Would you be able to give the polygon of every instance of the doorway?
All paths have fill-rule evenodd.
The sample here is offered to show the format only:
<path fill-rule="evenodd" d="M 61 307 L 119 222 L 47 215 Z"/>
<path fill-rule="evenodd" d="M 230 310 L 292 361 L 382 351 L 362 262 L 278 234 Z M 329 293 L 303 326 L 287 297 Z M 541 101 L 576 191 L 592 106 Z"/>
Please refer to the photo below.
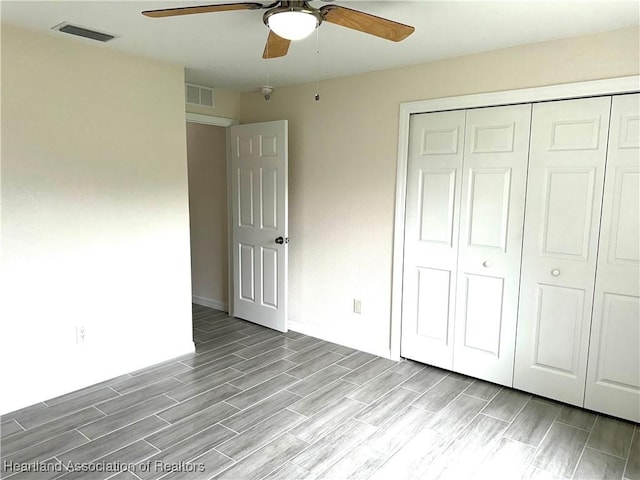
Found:
<path fill-rule="evenodd" d="M 229 312 L 228 249 L 227 174 L 227 127 L 238 123 L 231 119 L 192 114 L 187 113 L 186 121 L 190 232 L 191 260 L 192 302 L 196 304 L 211 307 L 225 312 Z"/>
<path fill-rule="evenodd" d="M 287 253 L 288 249 L 287 208 L 287 155 L 288 148 L 287 121 L 280 121 L 242 125 L 232 120 L 187 113 L 187 141 L 192 277 L 192 303 L 220 310 L 249 321 L 281 331 L 287 331 Z"/>

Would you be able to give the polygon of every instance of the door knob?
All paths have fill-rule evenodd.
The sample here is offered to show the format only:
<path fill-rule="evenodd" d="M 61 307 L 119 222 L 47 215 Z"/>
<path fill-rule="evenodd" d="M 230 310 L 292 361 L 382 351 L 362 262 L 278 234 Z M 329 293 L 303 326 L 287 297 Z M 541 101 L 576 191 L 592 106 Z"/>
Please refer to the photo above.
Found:
<path fill-rule="evenodd" d="M 483 267 L 487 268 L 491 266 L 491 262 L 487 261 L 484 261 L 482 264 Z"/>
<path fill-rule="evenodd" d="M 288 237 L 286 238 L 280 236 L 275 239 L 275 243 L 280 244 L 280 245 L 288 243 L 289 241 Z"/>
<path fill-rule="evenodd" d="M 556 268 L 555 268 L 551 270 L 551 275 L 555 277 L 559 276 L 560 274 L 560 270 Z"/>

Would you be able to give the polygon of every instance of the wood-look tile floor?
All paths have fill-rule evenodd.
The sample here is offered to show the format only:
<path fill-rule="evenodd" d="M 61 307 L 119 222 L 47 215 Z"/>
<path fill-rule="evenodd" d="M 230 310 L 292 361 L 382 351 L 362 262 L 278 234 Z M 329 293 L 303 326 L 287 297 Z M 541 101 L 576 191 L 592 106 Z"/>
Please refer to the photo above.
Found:
<path fill-rule="evenodd" d="M 640 429 L 636 425 L 410 361 L 398 363 L 296 333 L 281 334 L 228 316 L 215 310 L 194 305 L 194 334 L 197 352 L 2 416 L 1 437 L 2 478 L 63 478 L 135 480 L 162 479 L 437 479 L 640 479 Z M 39 465 L 40 472 L 17 472 L 18 467 Z M 71 465 L 76 471 L 63 471 Z"/>

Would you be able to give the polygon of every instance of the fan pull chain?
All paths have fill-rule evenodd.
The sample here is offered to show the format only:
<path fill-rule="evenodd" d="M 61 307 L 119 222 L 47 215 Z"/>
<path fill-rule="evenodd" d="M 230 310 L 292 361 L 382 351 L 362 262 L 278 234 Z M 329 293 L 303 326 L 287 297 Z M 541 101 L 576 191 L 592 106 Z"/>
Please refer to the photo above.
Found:
<path fill-rule="evenodd" d="M 261 91 L 264 97 L 265 101 L 269 101 L 271 97 L 271 94 L 273 90 L 269 83 L 269 43 L 267 41 L 266 48 L 265 69 L 266 82 L 261 89 Z"/>
<path fill-rule="evenodd" d="M 269 52 L 269 43 L 267 40 L 266 49 L 266 53 L 267 53 L 265 61 L 265 65 L 266 81 L 265 85 L 269 86 L 269 57 L 270 59 Z"/>
<path fill-rule="evenodd" d="M 315 100 L 318 101 L 320 100 L 319 87 L 320 65 L 320 55 L 319 32 L 319 28 L 316 28 L 316 87 Z"/>

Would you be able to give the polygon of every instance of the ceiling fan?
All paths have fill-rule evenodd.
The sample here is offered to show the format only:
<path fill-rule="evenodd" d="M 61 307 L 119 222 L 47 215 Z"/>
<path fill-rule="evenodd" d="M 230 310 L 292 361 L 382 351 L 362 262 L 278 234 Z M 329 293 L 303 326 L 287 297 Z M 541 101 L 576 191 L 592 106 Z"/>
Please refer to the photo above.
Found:
<path fill-rule="evenodd" d="M 282 0 L 268 5 L 252 2 L 244 2 L 163 9 L 145 11 L 141 13 L 148 17 L 157 18 L 214 12 L 267 9 L 262 18 L 264 22 L 270 30 L 266 45 L 263 54 L 264 59 L 281 57 L 287 54 L 291 41 L 301 39 L 309 35 L 324 21 L 370 34 L 385 39 L 398 42 L 404 39 L 414 32 L 414 27 L 352 9 L 335 5 L 326 5 L 320 8 L 316 8 L 310 5 L 308 1 L 286 1 Z"/>

